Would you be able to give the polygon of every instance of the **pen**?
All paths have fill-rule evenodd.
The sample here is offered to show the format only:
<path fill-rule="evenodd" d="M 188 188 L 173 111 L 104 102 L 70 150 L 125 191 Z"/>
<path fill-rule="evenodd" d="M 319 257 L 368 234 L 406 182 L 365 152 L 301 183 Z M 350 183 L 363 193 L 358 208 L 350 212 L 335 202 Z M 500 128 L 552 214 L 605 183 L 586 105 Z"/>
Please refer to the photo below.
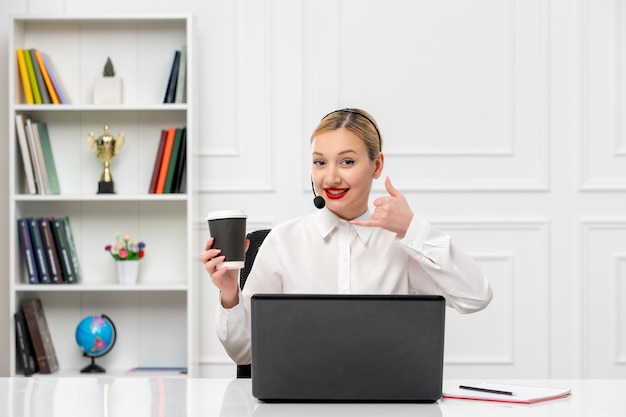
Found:
<path fill-rule="evenodd" d="M 461 385 L 458 387 L 461 389 L 470 390 L 489 393 L 505 395 L 514 396 L 517 394 L 514 392 L 508 391 L 504 391 L 484 388 Z"/>

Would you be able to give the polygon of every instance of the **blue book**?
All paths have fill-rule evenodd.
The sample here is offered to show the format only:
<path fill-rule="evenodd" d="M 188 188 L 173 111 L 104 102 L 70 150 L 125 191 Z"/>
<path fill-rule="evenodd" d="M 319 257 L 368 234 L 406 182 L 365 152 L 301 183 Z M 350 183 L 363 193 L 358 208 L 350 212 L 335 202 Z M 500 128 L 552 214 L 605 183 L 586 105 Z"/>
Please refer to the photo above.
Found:
<path fill-rule="evenodd" d="M 30 233 L 28 222 L 27 218 L 21 218 L 17 220 L 18 233 L 26 268 L 27 276 L 27 282 L 31 284 L 35 284 L 39 283 L 39 277 L 36 259 Z"/>
<path fill-rule="evenodd" d="M 46 283 L 51 283 L 51 279 L 47 264 L 46 255 L 40 230 L 39 223 L 37 218 L 28 218 L 28 224 L 32 243 L 34 250 L 35 260 L 39 273 L 39 283 L 45 284 Z"/>

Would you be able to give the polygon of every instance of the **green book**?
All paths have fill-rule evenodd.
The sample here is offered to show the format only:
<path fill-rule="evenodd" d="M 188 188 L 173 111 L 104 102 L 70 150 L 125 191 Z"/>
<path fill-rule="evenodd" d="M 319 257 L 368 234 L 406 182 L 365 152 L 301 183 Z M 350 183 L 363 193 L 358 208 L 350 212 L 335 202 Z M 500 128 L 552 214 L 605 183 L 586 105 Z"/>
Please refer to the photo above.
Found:
<path fill-rule="evenodd" d="M 24 49 L 23 52 L 24 58 L 26 65 L 27 71 L 33 94 L 35 104 L 42 104 L 42 98 L 40 93 L 34 68 L 31 56 L 29 49 Z"/>
<path fill-rule="evenodd" d="M 44 159 L 45 169 L 47 173 L 50 190 L 50 194 L 60 194 L 61 192 L 51 144 L 46 122 L 35 122 L 35 127 L 38 131 Z"/>
<path fill-rule="evenodd" d="M 163 193 L 171 193 L 175 192 L 173 189 L 174 178 L 176 169 L 176 163 L 178 156 L 180 152 L 182 140 L 183 130 L 182 128 L 176 128 L 175 136 L 170 159 L 164 188 Z"/>

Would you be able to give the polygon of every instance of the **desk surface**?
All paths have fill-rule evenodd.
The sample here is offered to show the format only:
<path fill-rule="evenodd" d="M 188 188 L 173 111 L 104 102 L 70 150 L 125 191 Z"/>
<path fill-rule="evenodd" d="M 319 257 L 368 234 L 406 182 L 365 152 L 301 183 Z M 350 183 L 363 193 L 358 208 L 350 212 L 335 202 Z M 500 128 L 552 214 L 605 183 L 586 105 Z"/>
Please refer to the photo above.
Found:
<path fill-rule="evenodd" d="M 242 417 L 257 416 L 340 417 L 374 416 L 397 417 L 409 416 L 438 417 L 463 416 L 500 417 L 513 416 L 624 417 L 626 410 L 626 380 L 522 380 L 497 382 L 560 387 L 571 387 L 572 393 L 571 397 L 530 405 L 516 405 L 500 403 L 450 399 L 443 399 L 434 404 L 270 404 L 259 402 L 252 397 L 250 380 L 174 378 L 107 378 L 63 377 L 59 378 L 46 376 L 26 378 L 0 378 L 0 417 L 100 416 L 105 417 L 141 416 L 160 417 L 205 416 Z M 444 381 L 444 387 L 454 388 L 460 383 L 477 382 L 476 381 Z"/>

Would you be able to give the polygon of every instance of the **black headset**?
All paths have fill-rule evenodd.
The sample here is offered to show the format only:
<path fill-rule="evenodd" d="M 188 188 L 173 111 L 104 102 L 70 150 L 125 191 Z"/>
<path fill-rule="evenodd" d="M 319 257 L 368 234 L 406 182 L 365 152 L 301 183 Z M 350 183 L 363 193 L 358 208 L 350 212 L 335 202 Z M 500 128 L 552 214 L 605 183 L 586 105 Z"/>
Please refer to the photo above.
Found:
<path fill-rule="evenodd" d="M 324 116 L 321 120 L 322 121 L 327 117 L 332 114 L 340 112 L 343 113 L 351 113 L 362 117 L 368 121 L 374 128 L 377 134 L 378 139 L 379 143 L 379 149 L 383 148 L 382 147 L 382 143 L 380 132 L 376 124 L 373 120 L 361 111 L 357 109 L 351 108 L 346 108 L 333 111 Z M 313 202 L 316 208 L 321 209 L 325 207 L 325 202 L 324 198 L 316 194 L 312 178 L 311 179 L 311 185 L 314 196 Z"/>

